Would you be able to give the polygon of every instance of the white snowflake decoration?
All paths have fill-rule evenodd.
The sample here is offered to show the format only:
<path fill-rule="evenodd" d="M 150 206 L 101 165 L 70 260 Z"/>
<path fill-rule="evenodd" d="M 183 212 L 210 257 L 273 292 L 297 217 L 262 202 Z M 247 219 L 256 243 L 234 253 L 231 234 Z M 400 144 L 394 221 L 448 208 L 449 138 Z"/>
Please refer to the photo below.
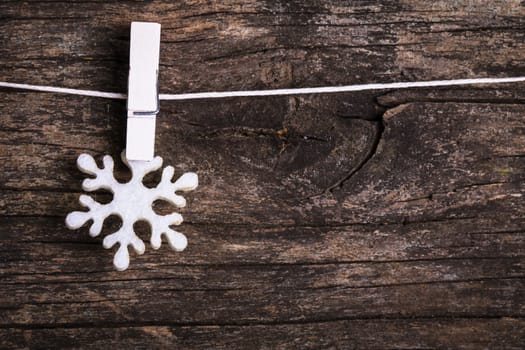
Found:
<path fill-rule="evenodd" d="M 141 161 L 128 161 L 123 152 L 121 156 L 122 160 L 130 169 L 132 173 L 132 179 L 127 183 L 120 183 L 114 178 L 113 171 L 114 163 L 112 157 L 107 155 L 103 159 L 104 168 L 100 169 L 97 165 L 93 157 L 87 154 L 81 154 L 77 160 L 78 167 L 81 171 L 90 175 L 95 175 L 95 178 L 86 178 L 82 184 L 82 188 L 89 192 L 102 189 L 112 192 L 114 197 L 110 203 L 106 204 L 99 203 L 87 195 L 80 195 L 79 202 L 90 210 L 86 212 L 76 211 L 69 213 L 66 219 L 66 224 L 69 229 L 78 229 L 88 221 L 93 220 L 89 232 L 92 237 L 98 236 L 101 232 L 104 220 L 111 215 L 118 215 L 122 220 L 122 226 L 118 231 L 105 237 L 102 244 L 107 250 L 119 242 L 119 246 L 113 261 L 117 270 L 122 271 L 129 267 L 129 257 L 128 246 L 131 245 L 138 254 L 143 254 L 145 250 L 144 242 L 134 233 L 133 224 L 141 219 L 149 222 L 151 229 L 151 235 L 150 242 L 153 249 L 159 249 L 162 243 L 161 234 L 165 236 L 170 246 L 177 251 L 183 251 L 187 245 L 187 240 L 184 234 L 172 230 L 169 226 L 182 224 L 183 219 L 180 214 L 174 213 L 164 216 L 156 214 L 152 208 L 153 202 L 159 199 L 164 200 L 180 208 L 186 205 L 185 199 L 174 192 L 179 191 L 189 191 L 195 189 L 198 184 L 197 173 L 185 173 L 174 182 L 170 182 L 174 174 L 174 167 L 168 166 L 163 169 L 161 181 L 155 188 L 146 188 L 142 182 L 145 175 L 159 169 L 162 165 L 163 159 L 157 156 L 151 162 Z"/>

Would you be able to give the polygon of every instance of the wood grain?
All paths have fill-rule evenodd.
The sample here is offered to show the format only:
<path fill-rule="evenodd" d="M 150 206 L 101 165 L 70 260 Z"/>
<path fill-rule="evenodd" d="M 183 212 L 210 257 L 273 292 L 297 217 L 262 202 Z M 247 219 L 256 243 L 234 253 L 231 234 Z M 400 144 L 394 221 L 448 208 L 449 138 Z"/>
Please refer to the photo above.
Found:
<path fill-rule="evenodd" d="M 525 345 L 525 114 L 523 84 L 502 85 L 283 97 L 241 98 L 207 101 L 163 102 L 157 120 L 156 152 L 180 172 L 198 171 L 201 187 L 187 196 L 188 206 L 182 210 L 185 221 L 178 229 L 188 235 L 189 247 L 178 254 L 165 247 L 132 258 L 129 270 L 117 273 L 111 266 L 113 251 L 101 248 L 102 238 L 90 238 L 86 227 L 76 232 L 65 229 L 64 218 L 69 211 L 79 209 L 81 175 L 74 160 L 85 151 L 100 161 L 104 153 L 117 157 L 124 144 L 126 102 L 84 97 L 6 90 L 0 91 L 0 348 L 99 348 L 424 349 L 522 349 Z M 125 92 L 130 21 L 137 19 L 162 23 L 160 90 L 165 93 L 319 86 L 361 83 L 524 75 L 524 6 L 520 1 L 322 1 L 176 1 L 0 2 L 0 80 L 15 82 Z M 112 217 L 103 230 L 108 234 L 121 223 Z M 130 177 L 123 165 L 118 163 L 117 176 L 124 181 Z M 138 224 L 139 235 L 147 241 L 148 227 Z M 160 179 L 158 174 L 145 180 L 150 186 Z M 170 208 L 160 203 L 155 209 L 166 214 Z M 107 194 L 97 193 L 97 200 L 112 200 Z"/>

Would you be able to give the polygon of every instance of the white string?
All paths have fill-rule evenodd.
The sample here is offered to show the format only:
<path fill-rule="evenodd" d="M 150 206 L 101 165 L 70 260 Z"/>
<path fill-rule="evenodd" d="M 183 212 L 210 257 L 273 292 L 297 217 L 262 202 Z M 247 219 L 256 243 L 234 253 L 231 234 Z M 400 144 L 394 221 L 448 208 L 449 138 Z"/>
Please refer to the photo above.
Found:
<path fill-rule="evenodd" d="M 40 91 L 47 92 L 68 94 L 97 97 L 113 99 L 127 99 L 127 94 L 118 93 L 104 92 L 92 90 L 73 89 L 49 86 L 32 85 L 28 84 L 23 84 L 4 82 L 0 82 L 0 87 L 27 90 Z"/>
<path fill-rule="evenodd" d="M 496 78 L 452 79 L 454 80 L 439 80 L 412 82 L 379 83 L 369 84 L 362 84 L 339 86 L 334 86 L 303 88 L 279 89 L 259 90 L 193 93 L 167 94 L 159 94 L 159 100 L 181 100 L 204 99 L 210 99 L 238 97 L 275 96 L 309 94 L 318 94 L 348 92 L 389 89 L 397 89 L 452 86 L 463 85 L 490 84 L 512 83 L 525 81 L 525 76 L 518 77 Z M 104 92 L 93 90 L 86 90 L 26 84 L 21 84 L 5 82 L 0 82 L 0 87 L 27 90 L 69 94 L 114 99 L 126 99 L 128 95 L 121 93 Z"/>

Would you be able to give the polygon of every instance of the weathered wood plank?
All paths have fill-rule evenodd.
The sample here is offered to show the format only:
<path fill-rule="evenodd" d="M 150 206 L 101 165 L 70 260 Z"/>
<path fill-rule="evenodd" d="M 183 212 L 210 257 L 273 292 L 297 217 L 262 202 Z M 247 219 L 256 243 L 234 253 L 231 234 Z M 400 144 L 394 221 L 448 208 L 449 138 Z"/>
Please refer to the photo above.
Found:
<path fill-rule="evenodd" d="M 0 330 L 5 340 L 4 345 L 16 347 L 20 345 L 31 348 L 46 348 L 55 346 L 58 342 L 68 349 L 95 349 L 104 348 L 109 343 L 118 344 L 124 348 L 141 348 L 146 344 L 149 349 L 162 349 L 175 346 L 187 349 L 198 348 L 210 348 L 221 349 L 244 348 L 281 349 L 297 348 L 306 349 L 333 348 L 369 349 L 417 349 L 456 348 L 458 344 L 463 344 L 460 348 L 476 350 L 483 347 L 522 350 L 525 325 L 522 319 L 509 318 L 497 319 L 449 319 L 431 318 L 422 320 L 399 319 L 389 320 L 350 320 L 314 323 L 299 323 L 244 326 L 178 326 L 170 325 L 162 326 L 148 325 L 133 327 L 96 328 L 88 327 L 63 329 L 59 328 L 41 329 L 14 329 Z M 469 337 L 469 344 L 464 343 L 464 337 Z"/>
<path fill-rule="evenodd" d="M 186 253 L 174 253 L 164 246 L 158 253 L 148 249 L 145 255 L 137 257 L 137 266 L 131 266 L 130 271 L 137 269 L 137 274 L 141 273 L 142 264 L 161 268 L 165 263 L 170 269 L 174 264 L 189 265 L 296 264 L 376 262 L 423 260 L 494 258 L 523 258 L 523 231 L 524 219 L 508 222 L 506 217 L 498 219 L 469 219 L 393 225 L 302 227 L 277 227 L 184 225 L 184 230 L 191 242 Z M 61 229 L 63 218 L 23 218 L 15 217 L 3 220 L 5 227 L 0 244 L 5 254 L 12 252 L 0 268 L 3 273 L 10 274 L 22 273 L 33 274 L 58 273 L 113 272 L 110 262 L 112 254 L 100 247 L 101 238 L 91 238 L 84 232 L 72 232 Z M 141 229 L 140 236 L 147 240 L 146 231 Z M 71 265 L 70 260 L 79 262 Z M 49 261 L 52 256 L 57 260 Z M 123 275 L 115 272 L 115 276 Z"/>

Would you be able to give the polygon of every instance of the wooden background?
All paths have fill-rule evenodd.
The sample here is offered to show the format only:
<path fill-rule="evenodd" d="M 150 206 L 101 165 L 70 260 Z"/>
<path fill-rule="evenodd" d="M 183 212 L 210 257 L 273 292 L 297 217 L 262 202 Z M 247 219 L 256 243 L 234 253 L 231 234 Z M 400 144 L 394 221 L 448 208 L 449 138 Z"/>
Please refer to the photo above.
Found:
<path fill-rule="evenodd" d="M 186 196 L 189 205 L 181 211 L 186 221 L 177 229 L 188 236 L 189 248 L 178 254 L 166 247 L 133 257 L 128 271 L 115 272 L 111 263 L 114 251 L 102 249 L 102 237 L 90 238 L 85 227 L 75 232 L 64 228 L 66 213 L 77 209 L 83 175 L 74 164 L 79 153 L 118 156 L 124 146 L 125 101 L 0 89 L 0 348 L 269 349 L 521 349 L 525 348 L 525 84 L 381 91 L 294 97 L 237 98 L 205 101 L 163 102 L 158 119 L 156 152 L 176 168 L 176 174 L 195 170 L 200 176 L 200 187 Z M 165 93 L 299 87 L 458 78 L 516 76 L 525 74 L 525 3 L 515 0 L 418 1 L 262 0 L 102 1 L 0 1 L 0 81 L 5 81 L 120 92 L 126 92 L 130 21 L 153 21 L 162 23 L 160 90 Z M 119 227 L 116 219 L 104 226 L 106 234 Z M 138 224 L 141 238 L 148 239 L 148 225 Z M 126 170 L 119 166 L 119 176 L 126 179 Z M 159 204 L 160 213 L 170 209 Z M 153 185 L 159 176 L 147 180 Z"/>

